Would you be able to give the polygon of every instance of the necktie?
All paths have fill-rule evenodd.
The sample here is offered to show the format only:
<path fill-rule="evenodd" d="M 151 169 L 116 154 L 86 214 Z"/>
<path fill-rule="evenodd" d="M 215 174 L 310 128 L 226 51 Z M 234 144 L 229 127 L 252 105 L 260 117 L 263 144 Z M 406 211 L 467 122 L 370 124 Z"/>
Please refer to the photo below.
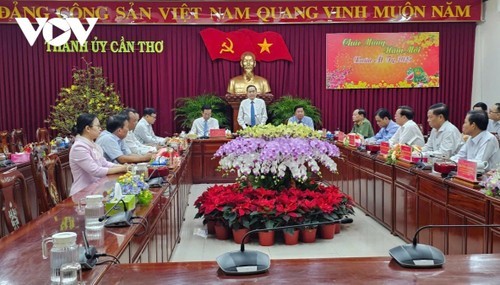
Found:
<path fill-rule="evenodd" d="M 208 121 L 206 120 L 204 120 L 204 123 L 203 136 L 206 136 L 204 137 L 208 136 Z"/>
<path fill-rule="evenodd" d="M 252 127 L 256 125 L 255 110 L 254 105 L 254 101 L 251 101 L 251 110 L 250 114 L 251 120 L 251 125 Z"/>
<path fill-rule="evenodd" d="M 298 124 L 302 124 L 302 121 L 300 120 L 299 119 Z"/>

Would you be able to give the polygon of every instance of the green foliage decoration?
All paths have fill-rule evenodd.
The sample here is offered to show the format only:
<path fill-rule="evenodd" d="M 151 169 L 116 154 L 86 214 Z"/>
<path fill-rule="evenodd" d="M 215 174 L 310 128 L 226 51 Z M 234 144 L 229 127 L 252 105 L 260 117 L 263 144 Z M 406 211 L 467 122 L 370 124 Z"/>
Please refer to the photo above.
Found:
<path fill-rule="evenodd" d="M 105 130 L 106 121 L 109 117 L 118 113 L 124 108 L 119 95 L 115 90 L 113 84 L 108 84 L 102 73 L 102 67 L 97 67 L 91 66 L 91 63 L 86 62 L 86 68 L 81 69 L 73 68 L 73 83 L 70 87 L 62 88 L 56 100 L 55 105 L 51 106 L 51 112 L 49 116 L 50 128 L 57 131 L 60 136 L 67 136 L 71 135 L 73 126 L 76 124 L 76 120 L 79 115 L 83 113 L 95 114 Z"/>
<path fill-rule="evenodd" d="M 304 107 L 305 115 L 311 117 L 314 123 L 316 129 L 320 128 L 322 124 L 321 118 L 321 114 L 318 108 L 312 105 L 311 101 L 307 99 L 299 98 L 288 95 L 282 97 L 278 100 L 274 102 L 269 106 L 268 110 L 270 114 L 270 122 L 274 125 L 286 124 L 288 120 L 294 113 L 294 108 L 299 105 Z"/>
<path fill-rule="evenodd" d="M 190 129 L 194 120 L 201 117 L 201 108 L 205 105 L 211 106 L 212 110 L 212 117 L 218 120 L 220 128 L 228 126 L 228 119 L 226 113 L 227 103 L 222 98 L 218 96 L 214 93 L 205 93 L 194 97 L 190 97 L 180 98 L 177 103 L 178 107 L 174 109 L 175 115 L 175 120 L 178 120 L 181 124 L 181 129 Z"/>

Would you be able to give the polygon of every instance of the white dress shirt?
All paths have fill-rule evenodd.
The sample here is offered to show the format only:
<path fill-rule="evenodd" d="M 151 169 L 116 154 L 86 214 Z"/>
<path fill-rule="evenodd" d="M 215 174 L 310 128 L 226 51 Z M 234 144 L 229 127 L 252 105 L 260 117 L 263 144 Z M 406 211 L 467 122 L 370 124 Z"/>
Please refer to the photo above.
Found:
<path fill-rule="evenodd" d="M 445 121 L 441 127 L 437 131 L 434 127 L 431 131 L 430 137 L 425 145 L 422 149 L 422 153 L 426 156 L 433 155 L 431 156 L 449 158 L 456 153 L 461 142 L 462 138 L 461 132 L 451 123 L 449 121 Z"/>
<path fill-rule="evenodd" d="M 190 131 L 189 134 L 196 134 L 197 136 L 198 137 L 209 136 L 209 131 L 212 129 L 219 129 L 219 127 L 218 120 L 214 118 L 208 118 L 207 123 L 208 127 L 207 134 L 204 133 L 204 129 L 205 119 L 201 117 L 194 120 Z"/>
<path fill-rule="evenodd" d="M 244 129 L 251 124 L 251 100 L 247 98 L 242 101 L 239 108 L 238 117 L 238 124 Z M 267 120 L 267 113 L 266 106 L 264 100 L 255 97 L 254 102 L 254 107 L 255 113 L 256 125 L 265 125 Z"/>
<path fill-rule="evenodd" d="M 130 130 L 129 131 L 124 141 L 125 143 L 129 148 L 132 153 L 135 154 L 143 155 L 148 153 L 149 152 L 155 152 L 157 147 L 145 145 L 140 142 L 135 135 L 134 131 Z"/>
<path fill-rule="evenodd" d="M 500 121 L 496 121 L 489 119 L 488 128 L 487 126 L 487 131 L 494 133 L 500 134 Z"/>
<path fill-rule="evenodd" d="M 451 161 L 452 160 L 456 162 L 460 159 L 474 160 L 479 162 L 488 161 L 488 167 L 484 170 L 488 170 L 497 168 L 500 161 L 500 156 L 499 145 L 498 141 L 495 136 L 487 131 L 483 131 L 474 138 L 470 137 L 457 154 L 451 157 Z"/>
<path fill-rule="evenodd" d="M 134 131 L 136 137 L 139 141 L 140 142 L 144 144 L 164 144 L 165 142 L 165 138 L 157 136 L 155 134 L 151 125 L 147 122 L 145 118 L 141 118 L 137 124 Z"/>
<path fill-rule="evenodd" d="M 415 145 L 420 146 L 424 146 L 425 142 L 421 131 L 417 124 L 412 120 L 408 120 L 405 124 L 398 129 L 394 135 L 389 141 L 391 146 L 398 143 L 401 144 Z"/>

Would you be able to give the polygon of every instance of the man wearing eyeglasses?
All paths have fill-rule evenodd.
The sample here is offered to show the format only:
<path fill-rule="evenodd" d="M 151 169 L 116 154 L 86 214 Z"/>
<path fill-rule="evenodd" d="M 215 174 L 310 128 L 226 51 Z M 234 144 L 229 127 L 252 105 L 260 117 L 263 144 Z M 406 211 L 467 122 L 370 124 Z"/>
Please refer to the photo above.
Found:
<path fill-rule="evenodd" d="M 492 133 L 500 134 L 500 103 L 495 104 L 489 108 L 488 117 L 489 117 L 489 121 L 487 130 Z"/>
<path fill-rule="evenodd" d="M 153 145 L 161 144 L 162 145 L 166 143 L 166 138 L 156 136 L 153 130 L 152 126 L 155 122 L 157 116 L 155 108 L 145 108 L 143 113 L 143 117 L 139 121 L 136 126 L 134 132 L 137 138 L 142 144 Z"/>

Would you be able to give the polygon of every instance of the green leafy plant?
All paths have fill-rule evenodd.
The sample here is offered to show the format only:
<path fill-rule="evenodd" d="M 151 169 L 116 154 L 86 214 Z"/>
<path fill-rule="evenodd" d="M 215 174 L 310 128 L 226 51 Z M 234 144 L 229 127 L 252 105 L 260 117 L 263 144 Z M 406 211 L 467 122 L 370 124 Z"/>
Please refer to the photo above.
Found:
<path fill-rule="evenodd" d="M 175 115 L 175 120 L 179 120 L 182 129 L 190 129 L 192 125 L 193 121 L 201 116 L 201 108 L 205 105 L 211 106 L 212 110 L 212 117 L 218 120 L 220 127 L 227 127 L 228 119 L 226 115 L 226 111 L 227 103 L 223 99 L 219 97 L 214 93 L 205 93 L 198 96 L 192 97 L 182 98 L 178 100 L 177 105 L 178 107 L 174 109 Z"/>
<path fill-rule="evenodd" d="M 268 109 L 270 114 L 270 121 L 273 125 L 286 124 L 288 120 L 294 113 L 294 108 L 299 105 L 304 107 L 305 115 L 311 117 L 317 129 L 322 125 L 321 119 L 321 115 L 320 111 L 316 107 L 312 105 L 310 100 L 301 98 L 294 97 L 290 95 L 288 95 L 281 98 L 270 105 Z"/>
<path fill-rule="evenodd" d="M 72 127 L 76 124 L 76 120 L 79 115 L 83 113 L 95 114 L 99 120 L 101 125 L 104 127 L 109 116 L 119 113 L 124 108 L 119 95 L 115 90 L 113 84 L 108 84 L 106 79 L 102 73 L 102 67 L 93 67 L 90 63 L 86 62 L 86 68 L 82 69 L 73 68 L 73 84 L 69 87 L 63 89 L 62 87 L 54 106 L 51 106 L 51 112 L 48 119 L 51 129 L 56 130 L 62 136 L 69 136 L 72 132 Z"/>

